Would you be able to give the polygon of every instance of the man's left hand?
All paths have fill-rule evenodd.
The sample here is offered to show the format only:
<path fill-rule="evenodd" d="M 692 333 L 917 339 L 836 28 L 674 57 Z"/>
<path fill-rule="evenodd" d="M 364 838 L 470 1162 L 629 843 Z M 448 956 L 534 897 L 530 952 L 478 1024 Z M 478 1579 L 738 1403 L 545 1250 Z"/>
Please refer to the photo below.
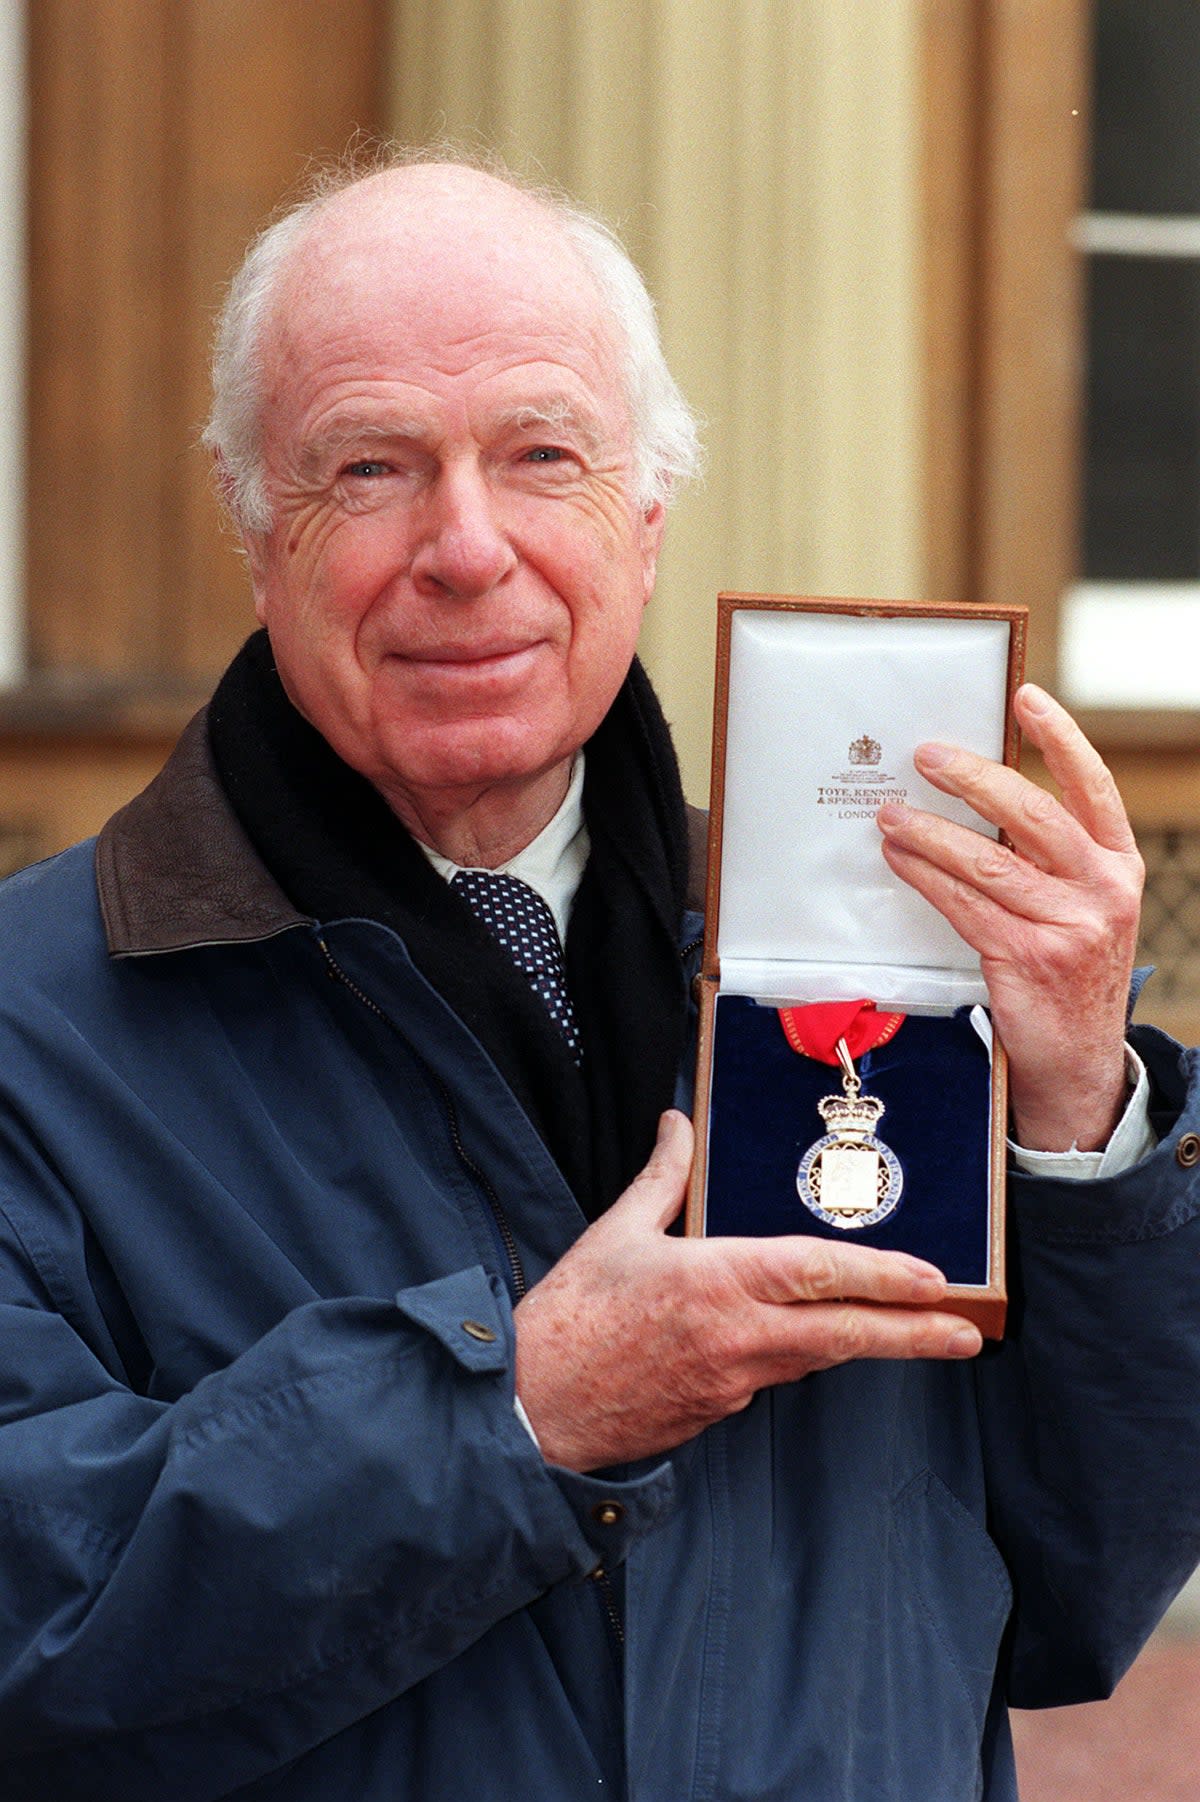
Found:
<path fill-rule="evenodd" d="M 980 954 L 996 1031 L 1009 1056 L 1010 1097 L 1017 1141 L 1033 1151 L 1103 1148 L 1121 1115 L 1126 1095 L 1124 1032 L 1144 870 L 1124 807 L 1109 770 L 1067 712 L 1043 690 L 1025 684 L 1014 703 L 1018 725 L 1039 751 L 1061 792 L 1061 802 L 1020 774 L 968 751 L 943 745 L 922 745 L 914 757 L 919 773 L 940 790 L 959 797 L 1007 835 L 1007 845 L 917 809 L 886 805 L 878 817 L 889 867 L 925 896 Z"/>

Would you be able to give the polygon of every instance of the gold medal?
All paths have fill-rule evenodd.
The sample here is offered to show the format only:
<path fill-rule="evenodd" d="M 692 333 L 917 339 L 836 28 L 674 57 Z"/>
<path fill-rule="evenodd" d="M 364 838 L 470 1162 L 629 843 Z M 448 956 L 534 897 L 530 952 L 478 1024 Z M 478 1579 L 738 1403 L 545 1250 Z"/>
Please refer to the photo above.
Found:
<path fill-rule="evenodd" d="M 860 1230 L 886 1219 L 900 1203 L 904 1177 L 898 1158 L 873 1131 L 886 1108 L 878 1097 L 863 1094 L 850 1046 L 857 1055 L 891 1040 L 903 1024 L 904 1014 L 879 1014 L 870 1000 L 779 1008 L 780 1023 L 789 1044 L 796 1053 L 842 1068 L 842 1094 L 826 1096 L 816 1106 L 829 1131 L 803 1155 L 796 1177 L 798 1193 L 806 1208 L 826 1224 L 841 1230 Z"/>
<path fill-rule="evenodd" d="M 838 1039 L 835 1049 L 843 1074 L 843 1094 L 823 1097 L 816 1107 L 830 1131 L 806 1151 L 797 1173 L 797 1189 L 803 1203 L 818 1219 L 840 1230 L 860 1230 L 886 1219 L 899 1205 L 903 1188 L 903 1172 L 894 1152 L 873 1132 L 886 1107 L 878 1097 L 864 1094 L 844 1037 Z"/>

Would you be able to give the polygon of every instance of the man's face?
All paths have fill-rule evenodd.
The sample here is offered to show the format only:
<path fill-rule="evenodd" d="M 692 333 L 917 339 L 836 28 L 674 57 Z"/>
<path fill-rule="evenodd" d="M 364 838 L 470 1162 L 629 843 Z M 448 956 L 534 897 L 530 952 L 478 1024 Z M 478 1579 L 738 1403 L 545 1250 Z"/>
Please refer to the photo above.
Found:
<path fill-rule="evenodd" d="M 373 782 L 409 824 L 483 791 L 513 792 L 557 776 L 604 716 L 627 670 L 654 575 L 662 508 L 642 512 L 634 501 L 630 425 L 613 329 L 586 271 L 555 225 L 527 199 L 474 172 L 424 169 L 381 178 L 343 197 L 288 270 L 267 346 L 262 448 L 273 527 L 247 541 L 259 620 L 268 626 L 280 674 L 293 701 L 345 760 Z"/>

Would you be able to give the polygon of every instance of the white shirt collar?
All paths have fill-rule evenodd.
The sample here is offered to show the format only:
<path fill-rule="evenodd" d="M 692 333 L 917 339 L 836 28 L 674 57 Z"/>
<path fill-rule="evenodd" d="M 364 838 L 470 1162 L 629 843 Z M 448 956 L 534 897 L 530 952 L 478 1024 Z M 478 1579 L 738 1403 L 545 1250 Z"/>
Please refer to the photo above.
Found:
<path fill-rule="evenodd" d="M 509 874 L 529 884 L 547 903 L 552 911 L 561 942 L 565 943 L 568 918 L 588 858 L 590 843 L 583 815 L 584 752 L 580 751 L 575 758 L 567 793 L 557 812 L 532 842 L 498 868 L 498 873 Z M 461 867 L 417 840 L 434 869 L 449 882 Z"/>

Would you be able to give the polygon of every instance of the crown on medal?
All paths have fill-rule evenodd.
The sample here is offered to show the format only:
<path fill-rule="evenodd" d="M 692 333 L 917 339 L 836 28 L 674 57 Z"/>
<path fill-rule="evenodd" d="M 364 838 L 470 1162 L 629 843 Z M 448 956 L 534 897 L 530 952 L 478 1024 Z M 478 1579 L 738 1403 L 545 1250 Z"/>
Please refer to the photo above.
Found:
<path fill-rule="evenodd" d="M 816 1108 L 832 1133 L 854 1133 L 871 1135 L 885 1109 L 885 1103 L 875 1096 L 861 1094 L 853 1097 L 846 1095 L 830 1095 L 818 1101 Z"/>
<path fill-rule="evenodd" d="M 849 759 L 852 765 L 867 766 L 875 766 L 881 761 L 882 752 L 880 744 L 864 732 L 861 737 L 851 743 L 848 748 Z"/>

